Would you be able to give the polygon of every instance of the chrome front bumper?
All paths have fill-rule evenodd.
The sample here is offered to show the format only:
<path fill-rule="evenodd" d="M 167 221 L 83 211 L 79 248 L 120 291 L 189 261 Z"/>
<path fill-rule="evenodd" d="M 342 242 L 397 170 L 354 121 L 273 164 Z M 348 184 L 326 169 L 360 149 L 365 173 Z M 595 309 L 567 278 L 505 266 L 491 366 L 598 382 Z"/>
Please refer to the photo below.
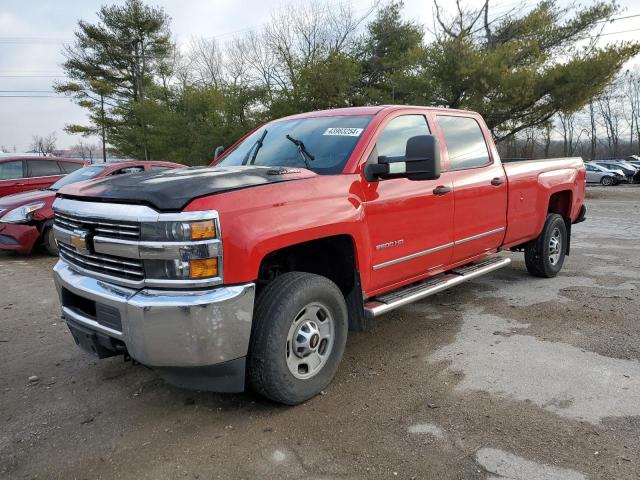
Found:
<path fill-rule="evenodd" d="M 170 291 L 147 289 L 137 290 L 115 285 L 80 274 L 71 269 L 65 261 L 61 260 L 54 267 L 55 282 L 63 307 L 63 314 L 65 318 L 101 334 L 123 342 L 130 356 L 141 363 L 153 367 L 207 367 L 247 356 L 251 328 L 255 286 L 252 282 L 248 284 L 186 291 Z M 111 328 L 72 304 L 64 305 L 63 288 L 80 298 L 108 307 L 112 312 L 118 310 L 122 330 Z"/>

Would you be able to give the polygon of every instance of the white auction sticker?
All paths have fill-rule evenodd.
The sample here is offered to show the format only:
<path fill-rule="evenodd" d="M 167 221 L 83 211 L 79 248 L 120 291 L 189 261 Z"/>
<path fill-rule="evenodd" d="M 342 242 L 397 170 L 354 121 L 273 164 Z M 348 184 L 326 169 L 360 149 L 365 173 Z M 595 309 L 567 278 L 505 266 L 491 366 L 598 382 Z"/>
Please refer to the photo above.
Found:
<path fill-rule="evenodd" d="M 326 130 L 322 135 L 341 136 L 349 136 L 358 137 L 363 132 L 363 128 L 339 127 L 331 127 Z"/>

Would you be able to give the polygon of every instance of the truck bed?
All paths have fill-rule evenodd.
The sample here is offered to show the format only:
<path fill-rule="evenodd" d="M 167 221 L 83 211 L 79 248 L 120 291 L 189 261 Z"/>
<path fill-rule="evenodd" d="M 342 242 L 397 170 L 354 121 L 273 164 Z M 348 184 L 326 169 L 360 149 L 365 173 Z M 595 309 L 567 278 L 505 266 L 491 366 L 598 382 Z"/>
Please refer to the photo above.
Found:
<path fill-rule="evenodd" d="M 574 221 L 578 217 L 580 207 L 583 203 L 585 189 L 584 182 L 577 182 L 578 178 L 584 175 L 583 160 L 578 157 L 531 160 L 519 160 L 503 164 L 508 183 L 507 227 L 504 242 L 505 249 L 530 240 L 538 235 L 542 229 L 548 209 L 549 199 L 553 197 L 553 201 L 558 203 L 558 208 L 566 208 L 568 216 Z"/>

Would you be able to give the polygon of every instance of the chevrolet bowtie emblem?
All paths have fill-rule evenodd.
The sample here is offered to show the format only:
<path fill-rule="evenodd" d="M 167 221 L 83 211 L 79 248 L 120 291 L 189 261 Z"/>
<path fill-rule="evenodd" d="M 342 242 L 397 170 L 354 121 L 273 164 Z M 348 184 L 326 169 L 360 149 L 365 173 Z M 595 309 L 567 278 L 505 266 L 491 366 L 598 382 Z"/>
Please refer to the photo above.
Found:
<path fill-rule="evenodd" d="M 70 236 L 70 240 L 71 244 L 75 247 L 76 251 L 83 253 L 89 253 L 88 243 L 87 243 L 89 232 L 82 230 L 74 230 L 72 235 Z"/>

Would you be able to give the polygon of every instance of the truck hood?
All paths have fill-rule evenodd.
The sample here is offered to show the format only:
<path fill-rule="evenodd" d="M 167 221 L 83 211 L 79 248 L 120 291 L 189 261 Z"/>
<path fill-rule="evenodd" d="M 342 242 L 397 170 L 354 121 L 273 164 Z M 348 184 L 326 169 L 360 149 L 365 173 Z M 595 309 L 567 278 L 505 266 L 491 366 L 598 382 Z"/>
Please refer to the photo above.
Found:
<path fill-rule="evenodd" d="M 172 170 L 144 172 L 108 177 L 101 179 L 73 184 L 63 187 L 58 193 L 59 197 L 81 199 L 87 201 L 97 201 L 119 203 L 132 203 L 147 204 L 160 211 L 180 211 L 193 200 L 199 197 L 262 185 L 296 180 L 318 176 L 307 169 L 278 167 L 237 166 L 235 167 L 196 167 Z"/>
<path fill-rule="evenodd" d="M 46 201 L 55 198 L 55 192 L 50 190 L 34 190 L 32 191 L 23 192 L 1 197 L 0 200 L 0 210 L 10 210 L 25 205 L 25 204 L 40 201 Z"/>

